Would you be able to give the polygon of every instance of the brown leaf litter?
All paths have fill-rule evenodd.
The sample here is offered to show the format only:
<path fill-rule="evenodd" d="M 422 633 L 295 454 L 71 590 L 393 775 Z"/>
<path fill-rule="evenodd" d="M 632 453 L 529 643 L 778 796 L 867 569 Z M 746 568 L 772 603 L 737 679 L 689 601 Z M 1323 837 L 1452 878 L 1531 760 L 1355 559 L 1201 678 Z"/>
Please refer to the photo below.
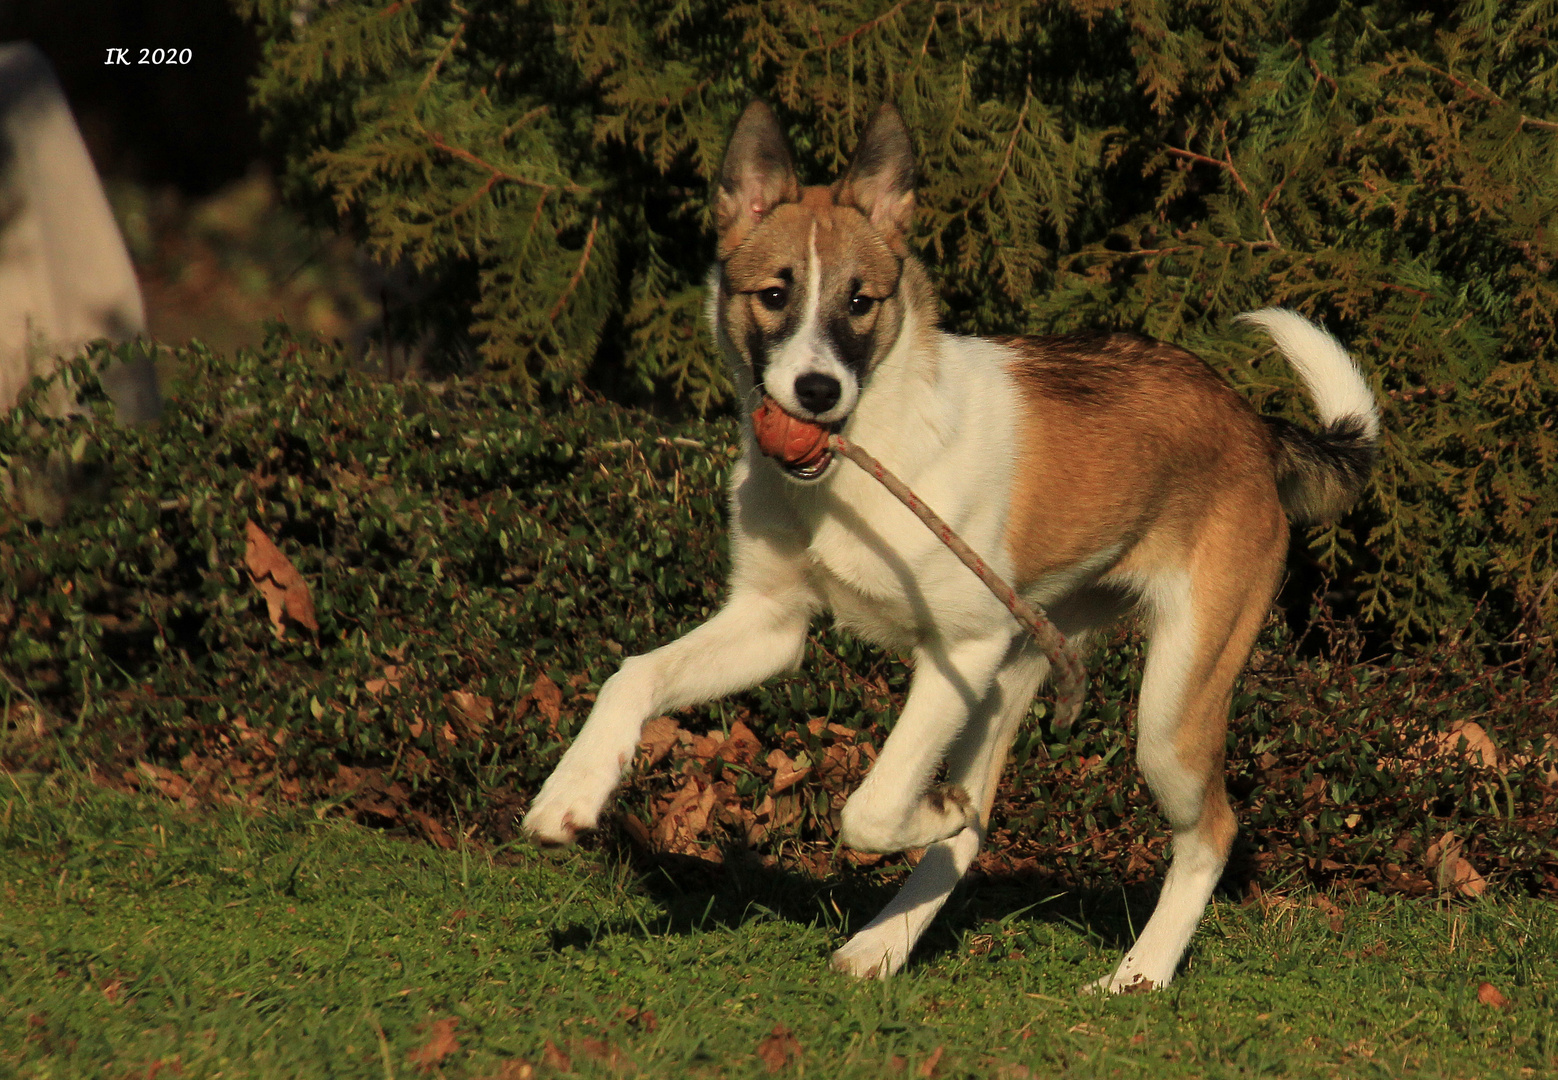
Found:
<path fill-rule="evenodd" d="M 776 1073 L 801 1056 L 803 1049 L 790 1030 L 782 1024 L 775 1024 L 769 1035 L 759 1042 L 756 1052 L 770 1073 Z"/>
<path fill-rule="evenodd" d="M 1434 875 L 1435 886 L 1440 893 L 1453 893 L 1467 897 L 1479 897 L 1487 890 L 1487 883 L 1482 876 L 1462 854 L 1464 842 L 1452 832 L 1447 832 L 1429 846 L 1423 857 L 1424 867 Z"/>
<path fill-rule="evenodd" d="M 418 1030 L 430 1033 L 426 1042 L 409 1053 L 408 1059 L 423 1072 L 429 1072 L 442 1063 L 445 1058 L 458 1050 L 459 1044 L 454 1034 L 459 1022 L 457 1017 L 440 1018 L 428 1024 L 420 1025 Z"/>

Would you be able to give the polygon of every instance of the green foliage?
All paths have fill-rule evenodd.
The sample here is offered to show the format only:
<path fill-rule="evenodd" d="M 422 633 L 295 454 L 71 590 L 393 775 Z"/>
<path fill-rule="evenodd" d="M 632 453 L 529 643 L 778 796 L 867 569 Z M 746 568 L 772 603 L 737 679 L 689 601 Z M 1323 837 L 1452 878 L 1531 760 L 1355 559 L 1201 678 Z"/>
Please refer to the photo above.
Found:
<path fill-rule="evenodd" d="M 969 332 L 1041 332 L 1117 325 L 1193 347 L 1264 403 L 1302 417 L 1291 374 L 1257 342 L 1229 331 L 1233 313 L 1274 303 L 1322 318 L 1356 349 L 1388 407 L 1384 460 L 1367 503 L 1340 525 L 1313 534 L 1313 556 L 1381 630 L 1421 640 L 1473 621 L 1482 641 L 1505 638 L 1523 617 L 1558 627 L 1558 589 L 1552 588 L 1558 488 L 1548 481 L 1558 457 L 1553 215 L 1558 203 L 1558 60 L 1544 3 L 1472 2 L 1429 10 L 1413 4 L 1291 3 L 899 2 L 761 4 L 337 0 L 299 21 L 292 0 L 234 0 L 267 38 L 256 98 L 287 156 L 294 191 L 329 202 L 385 257 L 443 273 L 458 264 L 477 268 L 476 296 L 442 290 L 429 305 L 475 330 L 489 364 L 509 372 L 523 396 L 593 374 L 604 386 L 655 388 L 703 411 L 728 399 L 728 383 L 698 321 L 702 282 L 713 243 L 706 198 L 737 110 L 754 94 L 773 100 L 791 132 L 804 176 L 820 182 L 838 174 L 869 111 L 883 98 L 897 99 L 917 137 L 923 176 L 918 240 L 942 280 L 950 325 Z"/>
<path fill-rule="evenodd" d="M 704 620 L 719 602 L 726 564 L 722 489 L 737 430 L 730 421 L 671 424 L 608 404 L 527 405 L 508 382 L 381 383 L 346 368 L 336 354 L 281 337 L 229 361 L 193 345 L 174 358 L 184 374 L 157 429 L 117 427 L 103 409 L 89 360 L 76 364 L 72 378 L 87 406 L 73 419 L 49 421 L 33 403 L 4 417 L 0 449 L 8 460 L 63 458 L 109 471 L 107 502 L 82 501 L 53 529 L 12 514 L 0 521 L 0 658 L 16 680 L 0 756 L 12 767 L 57 765 L 58 747 L 93 762 L 106 782 L 191 800 L 299 802 L 422 830 L 443 844 L 462 833 L 503 841 L 623 656 L 652 649 Z M 1298 660 L 1283 628 L 1273 625 L 1244 681 L 1227 755 L 1234 792 L 1264 881 L 1292 874 L 1416 894 L 1434 888 L 1424 864 L 1431 842 L 1452 831 L 1482 874 L 1515 890 L 1558 893 L 1557 672 L 1544 651 L 1497 670 L 1448 645 L 1422 658 Z M 626 832 L 642 846 L 718 859 L 725 845 L 827 874 L 861 861 L 894 875 L 902 861 L 849 860 L 836 849 L 837 813 L 890 729 L 909 679 L 904 663 L 819 626 L 801 672 L 676 717 L 684 730 L 663 761 L 635 776 L 618 802 Z M 1015 765 L 997 810 L 992 858 L 1081 884 L 1156 880 L 1165 848 L 1164 828 L 1135 770 L 1129 727 L 1140 675 L 1139 642 L 1123 631 L 1092 659 L 1093 691 L 1081 726 L 1063 738 L 1049 731 L 1042 698 L 1014 750 Z M 275 541 L 312 591 L 318 633 L 286 621 L 278 637 L 245 559 L 250 521 Z M 1500 769 L 1425 744 L 1473 717 L 1500 746 Z M 776 749 L 808 773 L 773 799 Z M 699 821 L 678 818 L 677 798 L 709 792 Z M 716 754 L 714 744 L 741 724 L 751 750 Z"/>

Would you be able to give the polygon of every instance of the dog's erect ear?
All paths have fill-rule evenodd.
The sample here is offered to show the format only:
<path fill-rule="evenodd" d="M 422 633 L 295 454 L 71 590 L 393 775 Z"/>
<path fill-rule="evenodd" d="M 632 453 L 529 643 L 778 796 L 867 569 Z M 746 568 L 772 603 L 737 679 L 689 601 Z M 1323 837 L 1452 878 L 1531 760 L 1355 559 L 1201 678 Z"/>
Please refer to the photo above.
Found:
<path fill-rule="evenodd" d="M 790 154 L 783 132 L 769 107 L 755 99 L 744 111 L 729 142 L 722 168 L 715 208 L 721 258 L 728 256 L 740 243 L 753 226 L 779 203 L 798 201 L 800 192 Z"/>
<path fill-rule="evenodd" d="M 907 255 L 906 237 L 913 213 L 915 172 L 912 147 L 907 129 L 897 109 L 891 103 L 883 103 L 867 125 L 848 171 L 838 187 L 836 202 L 857 208 L 881 231 L 896 254 Z"/>

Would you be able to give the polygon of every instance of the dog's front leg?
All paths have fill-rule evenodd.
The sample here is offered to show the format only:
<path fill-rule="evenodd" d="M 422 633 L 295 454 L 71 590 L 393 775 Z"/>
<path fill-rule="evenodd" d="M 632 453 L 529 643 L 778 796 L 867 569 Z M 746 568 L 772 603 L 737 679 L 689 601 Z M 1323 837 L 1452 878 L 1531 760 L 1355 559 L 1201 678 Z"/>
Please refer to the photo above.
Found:
<path fill-rule="evenodd" d="M 680 639 L 649 653 L 629 658 L 602 687 L 587 722 L 537 796 L 523 823 L 524 830 L 543 843 L 571 843 L 579 831 L 594 827 L 609 796 L 632 760 L 645 721 L 664 712 L 745 689 L 800 663 L 811 612 L 807 598 L 792 595 L 781 598 L 738 586 L 725 606 L 712 618 Z"/>
<path fill-rule="evenodd" d="M 999 779 L 1016 731 L 1050 665 L 1034 645 L 1024 639 L 997 676 L 994 685 L 947 756 L 950 780 L 965 786 L 972 803 L 981 810 L 980 823 L 965 828 L 954 837 L 929 846 L 902 889 L 875 918 L 832 955 L 832 966 L 845 973 L 867 978 L 886 978 L 903 967 L 916 943 L 973 862 L 983 842 Z"/>
<path fill-rule="evenodd" d="M 841 838 L 845 844 L 864 851 L 889 852 L 924 846 L 952 837 L 978 821 L 979 810 L 963 785 L 955 783 L 930 788 L 931 776 L 984 697 L 1010 646 L 1011 635 L 1003 633 L 954 643 L 933 642 L 915 650 L 915 676 L 904 709 L 870 773 L 845 806 L 841 815 Z"/>

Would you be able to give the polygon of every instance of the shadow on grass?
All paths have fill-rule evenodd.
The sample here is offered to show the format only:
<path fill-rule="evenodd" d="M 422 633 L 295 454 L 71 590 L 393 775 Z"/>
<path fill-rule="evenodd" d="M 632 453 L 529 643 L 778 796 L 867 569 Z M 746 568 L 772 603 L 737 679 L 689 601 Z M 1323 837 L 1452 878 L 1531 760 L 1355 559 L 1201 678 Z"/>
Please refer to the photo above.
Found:
<path fill-rule="evenodd" d="M 607 857 L 631 867 L 641 888 L 662 908 L 662 916 L 647 923 L 630 920 L 558 926 L 551 933 L 552 948 L 583 947 L 605 934 L 634 937 L 688 935 L 715 929 L 734 929 L 765 919 L 825 928 L 843 938 L 865 926 L 895 895 L 908 873 L 899 866 L 885 872 L 847 866 L 823 878 L 781 865 L 766 865 L 752 850 L 736 845 L 728 846 L 717 863 L 699 857 L 644 850 L 618 828 L 599 833 L 598 847 Z M 1153 912 L 1162 883 L 1080 885 L 1037 870 L 992 873 L 976 869 L 966 876 L 916 948 L 910 965 L 932 963 L 964 949 L 971 934 L 994 923 L 1009 927 L 1030 923 L 1062 925 L 1085 937 L 1100 950 L 1117 952 L 1128 948 Z M 1225 895 L 1245 896 L 1253 877 L 1251 847 L 1241 834 L 1218 889 Z"/>

